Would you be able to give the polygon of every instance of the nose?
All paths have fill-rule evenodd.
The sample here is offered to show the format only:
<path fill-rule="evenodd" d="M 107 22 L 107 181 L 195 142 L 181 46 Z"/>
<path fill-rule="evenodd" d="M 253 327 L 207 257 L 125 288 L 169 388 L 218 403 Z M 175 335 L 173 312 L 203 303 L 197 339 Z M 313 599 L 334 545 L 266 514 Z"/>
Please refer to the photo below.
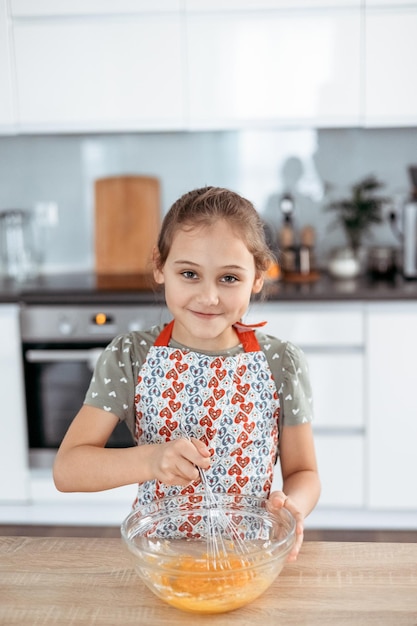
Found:
<path fill-rule="evenodd" d="M 217 285 L 213 284 L 214 283 L 203 282 L 199 291 L 198 296 L 198 301 L 201 305 L 208 306 L 216 306 L 219 302 L 219 297 Z"/>

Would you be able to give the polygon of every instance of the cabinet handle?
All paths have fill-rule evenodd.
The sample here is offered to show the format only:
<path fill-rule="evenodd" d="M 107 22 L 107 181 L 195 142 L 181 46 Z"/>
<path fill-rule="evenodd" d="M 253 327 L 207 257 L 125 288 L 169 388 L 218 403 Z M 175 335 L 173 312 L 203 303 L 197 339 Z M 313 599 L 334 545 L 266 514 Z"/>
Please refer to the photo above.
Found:
<path fill-rule="evenodd" d="M 85 361 L 90 365 L 94 366 L 95 362 L 103 351 L 103 348 L 93 348 L 85 350 L 60 350 L 62 349 L 53 350 L 31 349 L 26 351 L 25 356 L 27 362 L 34 363 L 48 363 Z"/>

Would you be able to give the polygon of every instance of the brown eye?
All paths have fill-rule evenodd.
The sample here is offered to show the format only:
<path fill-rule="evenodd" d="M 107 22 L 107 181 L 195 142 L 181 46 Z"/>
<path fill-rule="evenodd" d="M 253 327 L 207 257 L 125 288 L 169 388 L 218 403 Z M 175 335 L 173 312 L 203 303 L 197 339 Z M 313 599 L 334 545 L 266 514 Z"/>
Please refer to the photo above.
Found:
<path fill-rule="evenodd" d="M 224 282 L 230 284 L 232 284 L 238 281 L 238 279 L 236 276 L 230 275 L 226 275 L 221 279 L 223 283 Z"/>
<path fill-rule="evenodd" d="M 182 276 L 187 279 L 192 279 L 197 278 L 197 274 L 195 272 L 188 270 L 190 271 L 185 271 L 181 273 Z"/>

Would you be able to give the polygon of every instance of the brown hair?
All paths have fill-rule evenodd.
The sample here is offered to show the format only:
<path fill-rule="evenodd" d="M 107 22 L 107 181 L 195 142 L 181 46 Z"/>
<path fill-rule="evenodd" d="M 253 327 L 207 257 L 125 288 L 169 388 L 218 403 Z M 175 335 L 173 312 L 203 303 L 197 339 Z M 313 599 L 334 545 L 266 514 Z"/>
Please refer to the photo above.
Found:
<path fill-rule="evenodd" d="M 266 242 L 263 222 L 252 203 L 238 194 L 227 189 L 209 186 L 191 191 L 180 197 L 172 206 L 164 218 L 157 242 L 157 254 L 154 260 L 158 268 L 162 269 L 168 256 L 176 230 L 185 227 L 192 228 L 202 226 L 210 226 L 218 220 L 222 219 L 228 222 L 232 228 L 238 232 L 254 259 L 256 271 L 260 273 L 265 272 L 273 261 L 274 257 Z"/>

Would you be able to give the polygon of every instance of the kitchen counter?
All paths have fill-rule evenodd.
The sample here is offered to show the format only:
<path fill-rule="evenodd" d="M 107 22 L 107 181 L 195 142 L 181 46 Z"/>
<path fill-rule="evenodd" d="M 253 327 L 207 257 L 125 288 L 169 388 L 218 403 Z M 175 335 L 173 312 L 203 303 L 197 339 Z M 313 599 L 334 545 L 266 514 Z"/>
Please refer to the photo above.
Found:
<path fill-rule="evenodd" d="M 97 276 L 93 273 L 80 273 L 78 274 L 67 274 L 45 275 L 30 281 L 19 283 L 0 278 L 0 303 L 13 302 L 20 302 L 38 304 L 60 304 L 64 303 L 89 304 L 108 302 L 115 304 L 153 304 L 163 302 L 163 291 L 156 289 L 149 275 L 127 276 Z M 417 280 L 405 280 L 400 274 L 391 279 L 373 279 L 368 275 L 352 280 L 335 280 L 323 272 L 317 281 L 294 284 L 281 281 L 267 285 L 266 293 L 269 300 L 317 302 L 324 301 L 376 301 L 417 300 Z"/>
<path fill-rule="evenodd" d="M 0 623 L 8 626 L 25 624 L 60 625 L 106 625 L 181 626 L 198 623 L 213 626 L 251 625 L 258 622 L 264 626 L 335 625 L 377 625 L 414 626 L 417 622 L 417 544 L 397 543 L 367 543 L 305 542 L 297 562 L 288 564 L 270 588 L 252 604 L 230 613 L 204 616 L 182 612 L 163 603 L 149 591 L 134 572 L 129 555 L 119 539 L 0 537 Z"/>

